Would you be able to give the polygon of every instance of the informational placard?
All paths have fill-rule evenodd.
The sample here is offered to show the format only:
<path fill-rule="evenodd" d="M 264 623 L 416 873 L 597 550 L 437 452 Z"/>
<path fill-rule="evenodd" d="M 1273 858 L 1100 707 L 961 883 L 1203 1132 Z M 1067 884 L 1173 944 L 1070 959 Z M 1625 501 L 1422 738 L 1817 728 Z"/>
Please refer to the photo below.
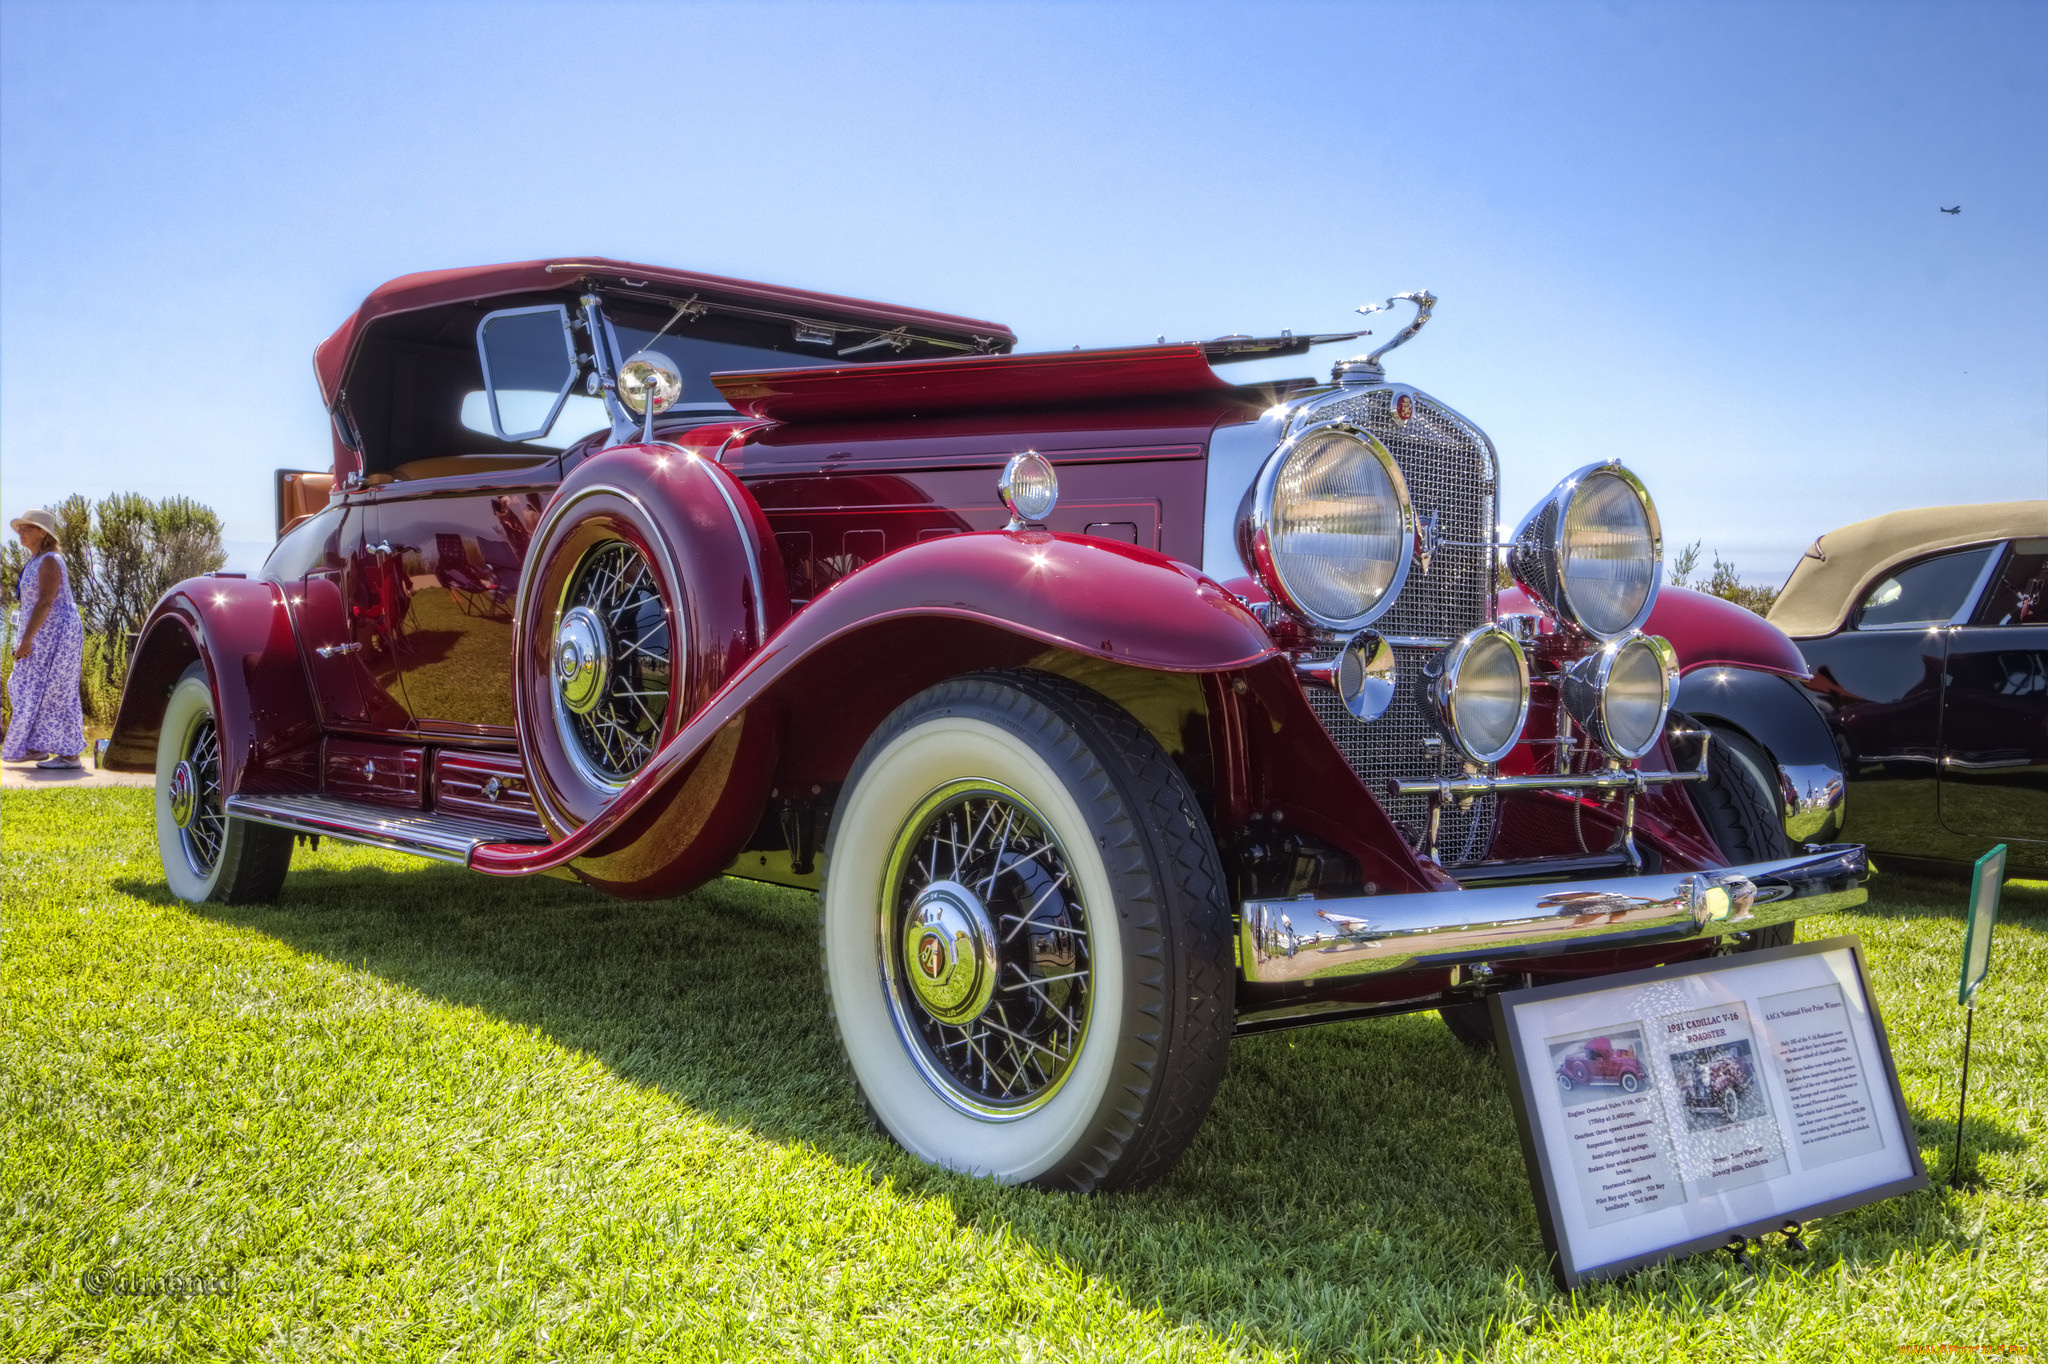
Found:
<path fill-rule="evenodd" d="M 1977 861 L 1972 879 L 1972 889 L 1959 989 L 1959 1004 L 1973 1007 L 1978 989 L 1988 972 L 1992 940 L 2001 899 L 2007 846 L 2001 843 Z"/>
<path fill-rule="evenodd" d="M 1840 938 L 1495 995 L 1496 1034 L 1518 1095 L 1518 1115 L 1542 1227 L 1561 1287 L 1607 1277 L 1923 1187 L 1927 1182 L 1857 940 Z"/>

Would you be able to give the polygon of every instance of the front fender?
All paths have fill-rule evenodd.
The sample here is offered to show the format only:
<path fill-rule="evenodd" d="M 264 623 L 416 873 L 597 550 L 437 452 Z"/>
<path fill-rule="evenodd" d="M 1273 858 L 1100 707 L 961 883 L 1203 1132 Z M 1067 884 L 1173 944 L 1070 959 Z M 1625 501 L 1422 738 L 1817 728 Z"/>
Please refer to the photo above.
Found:
<path fill-rule="evenodd" d="M 633 894 L 610 868 L 649 832 L 634 813 L 654 798 L 690 782 L 701 758 L 718 756 L 712 742 L 752 708 L 781 727 L 781 769 L 820 783 L 842 773 L 871 730 L 901 701 L 943 678 L 984 668 L 1020 666 L 1049 648 L 1143 671 L 1194 674 L 1241 670 L 1276 656 L 1270 637 L 1242 605 L 1200 572 L 1146 549 L 1084 537 L 1028 531 L 967 533 L 905 547 L 842 579 L 787 621 L 680 730 L 598 817 L 550 847 L 490 845 L 477 849 L 471 865 L 496 874 L 521 875 L 568 864 Z M 707 827 L 720 821 L 700 810 L 694 822 Z"/>
<path fill-rule="evenodd" d="M 1776 765 L 1787 835 L 1795 844 L 1831 842 L 1840 832 L 1845 813 L 1847 765 L 1832 730 L 1806 689 L 1792 679 L 1754 669 L 1718 666 L 1697 669 L 1684 676 L 1674 707 L 1688 716 L 1733 727 L 1758 744 Z"/>
<path fill-rule="evenodd" d="M 319 727 L 281 587 L 268 581 L 221 577 L 188 578 L 169 590 L 146 619 L 129 669 L 104 766 L 116 771 L 154 772 L 158 737 L 169 692 L 194 660 L 204 664 L 212 687 L 220 735 L 224 786 L 228 793 L 317 789 Z"/>
<path fill-rule="evenodd" d="M 1788 636 L 1760 616 L 1732 602 L 1693 589 L 1667 586 L 1661 591 L 1643 630 L 1670 639 L 1678 655 L 1682 675 L 1709 666 L 1733 666 L 1802 680 L 1811 675 L 1802 655 Z"/>
<path fill-rule="evenodd" d="M 1758 615 L 1731 602 L 1693 589 L 1668 585 L 1662 588 L 1642 630 L 1669 639 L 1677 653 L 1682 674 L 1707 666 L 1734 666 L 1801 679 L 1811 675 L 1801 654 L 1789 637 Z M 1548 614 L 1518 585 L 1503 588 L 1498 595 L 1498 614 Z"/>
<path fill-rule="evenodd" d="M 907 614 L 939 615 L 990 624 L 1103 660 L 1168 671 L 1213 672 L 1251 666 L 1276 652 L 1270 636 L 1240 601 L 1200 571 L 1153 551 L 1120 542 L 1036 531 L 991 531 L 943 537 L 901 549 L 834 584 L 798 617 L 822 633 L 835 633 L 853 624 Z"/>

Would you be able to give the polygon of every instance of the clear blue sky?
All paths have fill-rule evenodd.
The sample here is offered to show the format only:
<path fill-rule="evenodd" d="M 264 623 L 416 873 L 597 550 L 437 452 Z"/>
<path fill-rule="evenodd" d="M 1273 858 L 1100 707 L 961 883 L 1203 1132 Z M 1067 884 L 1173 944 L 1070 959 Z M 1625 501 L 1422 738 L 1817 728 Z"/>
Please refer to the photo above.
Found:
<path fill-rule="evenodd" d="M 0 2 L 0 497 L 7 514 L 75 492 L 187 493 L 222 511 L 238 568 L 257 564 L 271 539 L 271 469 L 325 465 L 328 440 L 308 357 L 369 288 L 403 272 L 557 254 L 600 253 L 1003 319 L 1034 349 L 1277 330 L 1343 330 L 1358 303 L 1423 286 L 1442 297 L 1436 321 L 1390 365 L 1487 428 L 1502 452 L 1508 521 L 1574 466 L 1617 455 L 1647 478 L 1673 544 L 1701 538 L 1757 581 L 1778 581 L 1816 532 L 1897 506 L 2045 496 L 2048 442 L 2048 5 L 1708 4 L 1169 5 L 41 4 Z"/>

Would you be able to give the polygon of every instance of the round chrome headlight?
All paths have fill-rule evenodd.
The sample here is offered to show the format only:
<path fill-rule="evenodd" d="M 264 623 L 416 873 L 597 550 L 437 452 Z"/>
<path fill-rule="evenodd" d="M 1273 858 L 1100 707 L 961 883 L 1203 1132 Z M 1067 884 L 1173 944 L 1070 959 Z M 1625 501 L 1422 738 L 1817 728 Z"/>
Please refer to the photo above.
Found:
<path fill-rule="evenodd" d="M 1604 751 L 1618 758 L 1638 759 L 1656 745 L 1678 685 L 1678 663 L 1674 647 L 1663 637 L 1635 633 L 1612 642 L 1566 667 L 1559 687 L 1566 709 Z"/>
<path fill-rule="evenodd" d="M 1661 527 L 1654 505 L 1640 479 L 1616 462 L 1583 468 L 1559 484 L 1524 520 L 1516 532 L 1508 564 L 1517 580 L 1548 608 L 1603 641 L 1637 630 L 1650 613 L 1661 578 Z"/>
<path fill-rule="evenodd" d="M 1472 631 L 1453 644 L 1441 659 L 1441 672 L 1434 676 L 1429 686 L 1440 726 L 1468 757 L 1482 763 L 1496 762 L 1506 755 L 1519 740 L 1530 706 L 1530 676 L 1526 657 L 1519 643 L 1498 625 L 1484 625 Z"/>
<path fill-rule="evenodd" d="M 1379 616 L 1398 596 L 1414 554 L 1414 516 L 1403 476 L 1388 449 L 1369 433 L 1340 422 L 1311 428 L 1281 447 L 1262 469 L 1252 489 L 1239 541 L 1248 565 L 1277 600 L 1323 628 L 1353 631 Z"/>

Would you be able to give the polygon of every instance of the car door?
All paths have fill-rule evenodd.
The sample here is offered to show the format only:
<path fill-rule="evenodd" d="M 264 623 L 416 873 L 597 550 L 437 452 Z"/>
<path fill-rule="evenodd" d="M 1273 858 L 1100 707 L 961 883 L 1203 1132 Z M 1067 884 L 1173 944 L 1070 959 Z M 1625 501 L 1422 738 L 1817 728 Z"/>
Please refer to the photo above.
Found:
<path fill-rule="evenodd" d="M 2033 845 L 2036 863 L 2048 838 L 2048 602 L 2043 599 L 2044 562 L 2048 562 L 2048 538 L 2014 541 L 2000 547 L 1972 610 L 1946 631 L 1939 804 L 1942 825 L 1954 834 Z"/>
<path fill-rule="evenodd" d="M 293 533 L 294 540 L 303 543 L 303 569 L 292 584 L 290 604 L 323 727 L 332 730 L 396 730 L 409 722 L 387 638 L 388 614 L 379 585 L 381 563 L 367 540 L 374 509 L 365 497 L 331 505 Z"/>
<path fill-rule="evenodd" d="M 1942 552 L 1890 570 L 1864 589 L 1844 629 L 1829 637 L 1800 641 L 1813 676 L 1806 685 L 1827 713 L 1844 749 L 1845 771 L 1853 787 L 1845 808 L 1845 836 L 1878 850 L 1927 857 L 1960 856 L 1940 824 L 1938 786 L 1947 626 L 1974 596 L 1996 546 L 1986 545 Z"/>
<path fill-rule="evenodd" d="M 514 737 L 511 652 L 516 595 L 531 533 L 557 481 L 557 463 L 550 457 L 525 469 L 493 469 L 390 484 L 378 491 L 378 532 L 385 545 L 395 613 L 396 659 L 414 722 L 421 731 L 485 739 Z"/>

